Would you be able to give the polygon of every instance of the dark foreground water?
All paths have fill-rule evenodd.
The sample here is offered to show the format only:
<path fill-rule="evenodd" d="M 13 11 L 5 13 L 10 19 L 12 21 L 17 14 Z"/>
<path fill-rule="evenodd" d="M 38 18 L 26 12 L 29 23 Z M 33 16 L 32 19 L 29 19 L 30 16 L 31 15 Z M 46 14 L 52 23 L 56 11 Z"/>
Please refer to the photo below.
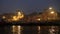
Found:
<path fill-rule="evenodd" d="M 0 29 L 0 34 L 60 34 L 59 31 L 60 33 L 60 26 L 25 26 L 15 25 L 11 25 L 13 26 L 7 25 L 9 26 L 1 26 Z"/>

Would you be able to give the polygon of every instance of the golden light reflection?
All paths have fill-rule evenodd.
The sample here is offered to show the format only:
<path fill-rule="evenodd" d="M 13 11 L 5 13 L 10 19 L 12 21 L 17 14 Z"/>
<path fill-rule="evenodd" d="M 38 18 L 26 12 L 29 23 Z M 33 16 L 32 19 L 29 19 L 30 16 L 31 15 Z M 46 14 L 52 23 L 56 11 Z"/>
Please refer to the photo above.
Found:
<path fill-rule="evenodd" d="M 40 26 L 38 26 L 38 34 L 40 34 Z"/>
<path fill-rule="evenodd" d="M 11 31 L 15 32 L 15 28 L 14 30 L 15 26 L 15 25 L 12 26 L 13 30 Z"/>
<path fill-rule="evenodd" d="M 56 31 L 54 29 L 49 29 L 50 33 L 51 34 L 55 34 L 52 32 Z"/>
<path fill-rule="evenodd" d="M 21 34 L 21 26 L 18 25 L 18 26 L 13 25 L 12 28 L 12 30 L 13 34 Z"/>
<path fill-rule="evenodd" d="M 21 34 L 21 26 L 18 26 L 18 34 Z"/>
<path fill-rule="evenodd" d="M 40 26 L 38 26 L 38 30 L 40 30 Z"/>

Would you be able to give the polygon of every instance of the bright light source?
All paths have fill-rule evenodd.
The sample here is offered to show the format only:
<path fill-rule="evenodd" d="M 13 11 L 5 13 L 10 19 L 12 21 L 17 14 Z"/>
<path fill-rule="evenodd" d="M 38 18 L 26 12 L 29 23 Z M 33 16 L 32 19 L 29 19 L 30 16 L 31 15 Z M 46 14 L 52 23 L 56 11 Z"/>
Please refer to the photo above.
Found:
<path fill-rule="evenodd" d="M 22 15 L 21 14 L 21 12 L 18 12 L 18 16 Z"/>
<path fill-rule="evenodd" d="M 42 19 L 38 18 L 37 20 L 40 21 Z"/>
<path fill-rule="evenodd" d="M 20 12 L 18 12 L 18 14 L 17 18 L 23 18 L 25 16 Z"/>
<path fill-rule="evenodd" d="M 12 20 L 14 21 L 17 21 L 19 19 L 15 16 L 14 15 Z"/>
<path fill-rule="evenodd" d="M 51 14 L 54 14 L 54 11 L 52 11 Z"/>
<path fill-rule="evenodd" d="M 7 17 L 3 16 L 2 18 L 5 19 Z"/>
<path fill-rule="evenodd" d="M 52 8 L 53 7 L 49 7 L 50 11 Z"/>
<path fill-rule="evenodd" d="M 21 18 L 25 17 L 24 16 L 23 13 L 20 17 Z"/>
<path fill-rule="evenodd" d="M 18 21 L 24 17 L 23 13 L 21 12 L 17 12 L 17 13 L 14 17 L 13 15 L 11 21 Z"/>

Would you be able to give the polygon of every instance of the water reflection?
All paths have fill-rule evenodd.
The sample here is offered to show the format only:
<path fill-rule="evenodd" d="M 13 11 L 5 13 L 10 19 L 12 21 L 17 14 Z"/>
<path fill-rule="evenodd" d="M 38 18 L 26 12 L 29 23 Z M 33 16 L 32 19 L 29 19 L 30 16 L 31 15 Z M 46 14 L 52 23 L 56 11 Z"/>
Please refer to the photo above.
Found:
<path fill-rule="evenodd" d="M 59 29 L 58 26 L 51 26 L 50 30 L 49 28 L 50 34 L 58 34 Z"/>
<path fill-rule="evenodd" d="M 40 34 L 40 26 L 38 26 L 38 34 Z"/>
<path fill-rule="evenodd" d="M 13 34 L 21 34 L 21 26 L 18 25 L 18 26 L 13 25 L 12 28 L 12 30 Z"/>
<path fill-rule="evenodd" d="M 11 25 L 13 26 L 8 26 L 0 27 L 0 33 L 5 34 L 60 34 L 59 31 L 60 33 L 60 26 L 25 26 L 15 25 Z"/>

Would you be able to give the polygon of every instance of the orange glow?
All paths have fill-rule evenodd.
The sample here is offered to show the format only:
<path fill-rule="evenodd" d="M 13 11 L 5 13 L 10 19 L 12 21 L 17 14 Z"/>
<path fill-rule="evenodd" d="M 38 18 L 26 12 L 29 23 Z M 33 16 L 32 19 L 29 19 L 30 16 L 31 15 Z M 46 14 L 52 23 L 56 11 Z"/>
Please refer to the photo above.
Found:
<path fill-rule="evenodd" d="M 16 34 L 21 34 L 21 26 L 17 26 L 13 25 L 12 28 L 12 30 L 13 34 L 18 33 Z"/>
<path fill-rule="evenodd" d="M 42 19 L 38 18 L 37 20 L 40 21 Z"/>
<path fill-rule="evenodd" d="M 21 12 L 17 12 L 14 16 L 10 15 L 13 17 L 9 18 L 5 16 L 2 16 L 3 20 L 4 19 L 6 18 L 6 20 L 9 22 L 16 21 L 17 21 L 21 20 L 24 16 L 25 15 Z"/>
<path fill-rule="evenodd" d="M 21 26 L 18 26 L 18 34 L 21 34 Z"/>
<path fill-rule="evenodd" d="M 24 17 L 24 15 L 20 12 L 18 12 L 18 14 L 17 18 L 21 18 L 20 19 Z"/>
<path fill-rule="evenodd" d="M 51 14 L 54 14 L 54 11 L 52 11 Z"/>
<path fill-rule="evenodd" d="M 17 21 L 19 19 L 15 16 L 14 15 L 12 20 L 14 21 Z"/>
<path fill-rule="evenodd" d="M 21 12 L 18 12 L 18 16 L 21 16 Z"/>
<path fill-rule="evenodd" d="M 25 15 L 21 15 L 20 17 L 19 15 L 19 18 L 23 18 L 24 16 Z"/>
<path fill-rule="evenodd" d="M 18 20 L 23 18 L 24 16 L 21 12 L 17 12 L 17 15 L 19 16 L 13 16 L 12 22 L 13 21 L 18 21 Z"/>

